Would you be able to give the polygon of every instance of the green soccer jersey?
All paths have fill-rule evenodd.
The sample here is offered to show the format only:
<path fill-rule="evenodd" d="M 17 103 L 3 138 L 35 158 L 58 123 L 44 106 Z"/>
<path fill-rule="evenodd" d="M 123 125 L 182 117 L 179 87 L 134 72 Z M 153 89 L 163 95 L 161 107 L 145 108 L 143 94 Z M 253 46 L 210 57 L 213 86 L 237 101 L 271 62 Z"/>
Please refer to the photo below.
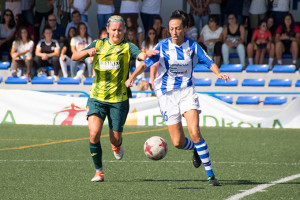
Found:
<path fill-rule="evenodd" d="M 129 42 L 122 40 L 120 43 L 113 45 L 109 42 L 109 39 L 98 39 L 94 41 L 87 47 L 83 50 L 89 49 L 95 47 L 97 50 L 97 54 L 93 58 L 93 67 L 95 71 L 95 77 L 90 94 L 90 97 L 104 102 L 115 103 L 124 101 L 128 99 L 127 93 L 127 89 L 125 83 L 128 77 L 129 71 L 129 63 L 131 58 L 136 59 L 142 51 L 135 45 Z"/>

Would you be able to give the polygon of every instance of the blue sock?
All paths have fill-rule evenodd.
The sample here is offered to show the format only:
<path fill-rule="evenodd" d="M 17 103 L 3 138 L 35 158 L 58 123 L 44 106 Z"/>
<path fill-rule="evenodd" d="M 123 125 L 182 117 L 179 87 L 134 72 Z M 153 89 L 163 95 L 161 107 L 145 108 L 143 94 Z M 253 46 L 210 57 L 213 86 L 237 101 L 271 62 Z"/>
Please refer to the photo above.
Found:
<path fill-rule="evenodd" d="M 194 145 L 193 141 L 186 137 L 185 138 L 186 141 L 185 146 L 181 149 L 186 150 L 194 150 L 195 149 L 195 145 Z"/>
<path fill-rule="evenodd" d="M 206 171 L 207 177 L 214 176 L 213 170 L 212 170 L 210 158 L 209 153 L 207 146 L 207 145 L 204 139 L 203 138 L 200 142 L 196 143 L 195 142 L 195 146 L 197 150 L 197 152 L 201 160 Z"/>
<path fill-rule="evenodd" d="M 96 170 L 102 169 L 102 150 L 100 142 L 96 143 L 92 143 L 90 142 L 89 146 L 91 154 Z"/>

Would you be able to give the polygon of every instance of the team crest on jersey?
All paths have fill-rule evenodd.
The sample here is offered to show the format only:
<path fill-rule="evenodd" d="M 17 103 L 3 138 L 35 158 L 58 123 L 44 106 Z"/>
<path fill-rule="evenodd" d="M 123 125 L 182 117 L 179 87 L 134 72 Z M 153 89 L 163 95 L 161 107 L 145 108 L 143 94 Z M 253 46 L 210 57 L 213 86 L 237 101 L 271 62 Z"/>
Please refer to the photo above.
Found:
<path fill-rule="evenodd" d="M 122 49 L 120 47 L 116 47 L 115 50 L 117 52 L 118 52 Z"/>
<path fill-rule="evenodd" d="M 193 52 L 190 48 L 188 48 L 187 53 L 190 57 L 191 56 Z"/>

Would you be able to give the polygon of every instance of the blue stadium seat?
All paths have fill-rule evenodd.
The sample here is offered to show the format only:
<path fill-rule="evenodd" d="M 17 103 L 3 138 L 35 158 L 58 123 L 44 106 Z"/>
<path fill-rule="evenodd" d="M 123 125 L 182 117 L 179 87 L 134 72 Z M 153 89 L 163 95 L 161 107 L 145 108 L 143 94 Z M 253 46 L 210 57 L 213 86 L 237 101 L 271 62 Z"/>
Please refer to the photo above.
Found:
<path fill-rule="evenodd" d="M 195 79 L 194 85 L 197 86 L 210 86 L 211 84 L 211 79 L 207 78 L 198 78 L 200 79 Z"/>
<path fill-rule="evenodd" d="M 220 68 L 220 71 L 223 72 L 242 72 L 243 66 L 240 64 L 222 64 Z"/>
<path fill-rule="evenodd" d="M 235 78 L 227 80 L 227 83 L 225 83 L 225 80 L 221 79 L 217 79 L 215 83 L 215 86 L 237 86 L 238 82 L 239 81 Z"/>
<path fill-rule="evenodd" d="M 287 97 L 281 96 L 274 96 L 270 97 L 265 97 L 264 102 L 263 100 L 264 105 L 279 105 L 283 104 L 287 102 Z"/>
<path fill-rule="evenodd" d="M 296 87 L 300 87 L 300 79 L 298 79 L 295 84 Z"/>
<path fill-rule="evenodd" d="M 292 54 L 283 54 L 282 57 L 282 59 L 292 59 Z"/>
<path fill-rule="evenodd" d="M 275 73 L 294 73 L 296 69 L 296 66 L 294 65 L 274 65 L 273 70 L 271 70 Z"/>
<path fill-rule="evenodd" d="M 10 66 L 10 62 L 0 62 L 0 69 L 8 69 Z"/>
<path fill-rule="evenodd" d="M 94 77 L 86 77 L 86 78 L 83 83 L 85 85 L 92 85 L 94 80 Z"/>
<path fill-rule="evenodd" d="M 269 70 L 269 65 L 248 65 L 246 69 L 246 72 L 255 73 L 267 73 Z"/>
<path fill-rule="evenodd" d="M 2 82 L 3 78 L 4 77 L 0 76 L 0 84 Z"/>
<path fill-rule="evenodd" d="M 149 84 L 150 78 L 148 77 L 144 78 L 138 78 L 140 79 L 136 80 L 136 82 L 135 82 L 137 86 L 138 84 L 141 80 L 146 80 Z"/>
<path fill-rule="evenodd" d="M 43 66 L 43 68 L 47 69 L 49 71 L 54 70 L 53 67 L 49 66 Z"/>
<path fill-rule="evenodd" d="M 197 64 L 194 68 L 194 72 L 212 72 L 208 67 L 207 69 L 207 65 L 203 64 Z"/>
<path fill-rule="evenodd" d="M 42 77 L 35 76 L 31 81 L 32 84 L 53 84 L 54 82 L 54 77 L 46 77 L 42 76 Z"/>
<path fill-rule="evenodd" d="M 238 54 L 236 53 L 231 53 L 229 56 L 229 58 L 239 58 Z"/>
<path fill-rule="evenodd" d="M 77 97 L 88 97 L 89 99 L 90 95 L 82 94 L 81 94 Z"/>
<path fill-rule="evenodd" d="M 297 98 L 297 97 L 293 97 L 292 100 L 298 99 Z"/>
<path fill-rule="evenodd" d="M 230 104 L 232 104 L 233 97 L 231 96 L 214 96 L 219 99 L 220 99 L 220 100 Z"/>
<path fill-rule="evenodd" d="M 236 101 L 236 104 L 259 104 L 259 97 L 257 96 L 239 96 Z"/>
<path fill-rule="evenodd" d="M 81 78 L 68 77 L 64 78 L 66 77 L 61 77 L 57 82 L 57 84 L 77 84 L 78 86 L 79 82 L 80 84 Z"/>
<path fill-rule="evenodd" d="M 28 80 L 29 79 L 25 76 L 19 77 L 14 77 L 10 76 L 5 80 L 5 84 L 27 84 Z"/>
<path fill-rule="evenodd" d="M 292 80 L 290 79 L 271 79 L 269 83 L 269 87 L 290 87 L 292 83 Z"/>
<path fill-rule="evenodd" d="M 242 86 L 248 86 L 263 87 L 265 84 L 265 80 L 263 79 L 244 79 L 242 83 Z"/>

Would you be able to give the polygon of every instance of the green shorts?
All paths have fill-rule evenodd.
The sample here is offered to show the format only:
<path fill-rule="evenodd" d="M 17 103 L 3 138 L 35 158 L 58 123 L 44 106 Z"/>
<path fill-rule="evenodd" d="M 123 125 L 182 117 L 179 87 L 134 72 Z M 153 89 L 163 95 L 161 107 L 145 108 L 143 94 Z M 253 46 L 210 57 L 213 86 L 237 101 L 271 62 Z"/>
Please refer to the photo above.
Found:
<path fill-rule="evenodd" d="M 99 117 L 104 121 L 105 121 L 106 116 L 108 117 L 109 127 L 111 130 L 119 132 L 123 132 L 123 127 L 125 123 L 129 110 L 129 100 L 117 103 L 112 103 L 104 102 L 97 100 L 93 98 L 89 98 L 87 104 L 88 111 L 87 115 L 87 119 L 90 115 L 96 114 Z"/>

